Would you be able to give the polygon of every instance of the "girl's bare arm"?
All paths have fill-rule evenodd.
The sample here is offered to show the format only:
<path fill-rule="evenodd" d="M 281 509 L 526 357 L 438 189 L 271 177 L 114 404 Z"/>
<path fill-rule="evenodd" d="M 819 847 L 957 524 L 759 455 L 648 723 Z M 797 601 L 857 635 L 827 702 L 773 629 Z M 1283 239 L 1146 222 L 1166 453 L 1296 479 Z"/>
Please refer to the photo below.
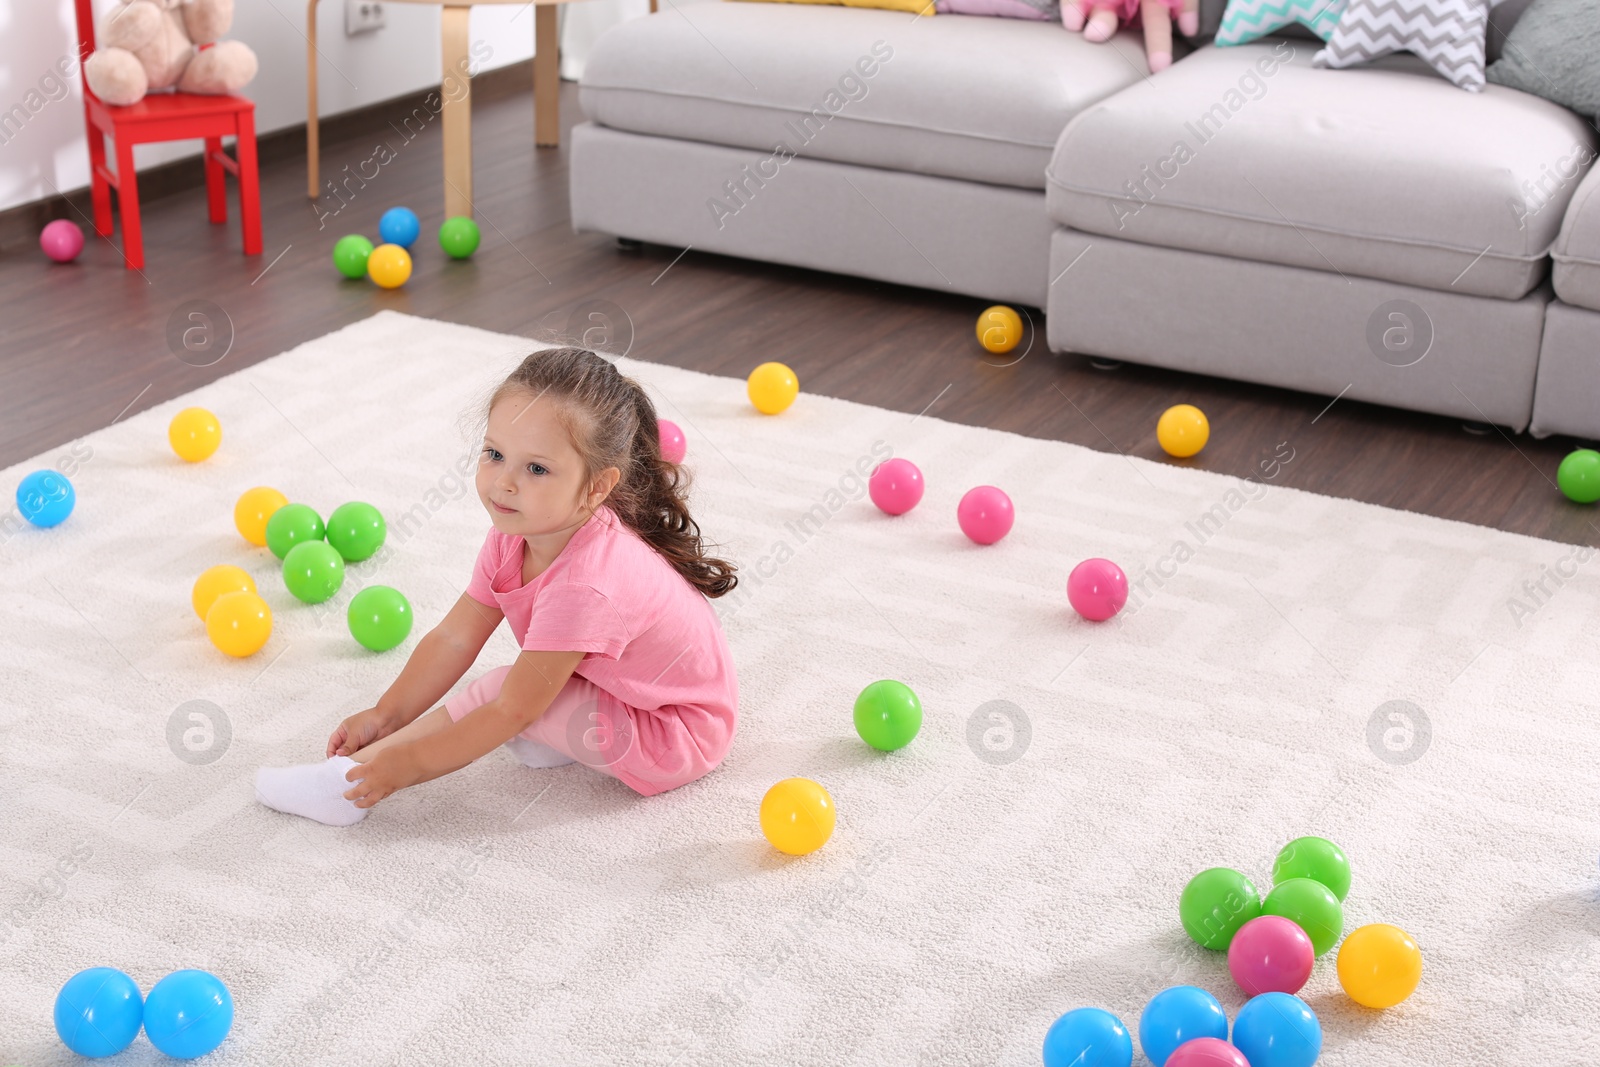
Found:
<path fill-rule="evenodd" d="M 397 678 L 376 704 L 379 711 L 394 718 L 396 727 L 408 724 L 438 704 L 441 699 L 463 676 L 503 618 L 502 612 L 463 594 L 443 620 L 420 641 Z"/>

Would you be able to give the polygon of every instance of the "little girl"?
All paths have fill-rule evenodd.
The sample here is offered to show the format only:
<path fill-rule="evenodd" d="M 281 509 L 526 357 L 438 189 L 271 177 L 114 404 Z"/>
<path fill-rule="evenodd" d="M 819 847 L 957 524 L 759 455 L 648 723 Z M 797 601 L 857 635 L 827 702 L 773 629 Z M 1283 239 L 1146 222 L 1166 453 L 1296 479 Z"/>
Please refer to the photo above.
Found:
<path fill-rule="evenodd" d="M 268 807 L 334 825 L 350 825 L 395 791 L 457 771 L 503 744 L 528 767 L 552 767 L 579 760 L 648 797 L 700 778 L 724 760 L 737 727 L 737 684 L 728 645 L 707 597 L 719 597 L 736 588 L 735 566 L 704 554 L 699 528 L 687 511 L 688 471 L 662 458 L 656 410 L 639 384 L 590 351 L 565 347 L 530 354 L 492 395 L 475 487 L 492 523 L 465 593 L 437 627 L 425 636 L 376 706 L 346 718 L 329 737 L 325 762 L 257 771 L 257 798 Z M 436 708 L 436 702 L 464 675 L 502 619 L 508 619 L 522 651 L 513 663 L 488 672 Z"/>

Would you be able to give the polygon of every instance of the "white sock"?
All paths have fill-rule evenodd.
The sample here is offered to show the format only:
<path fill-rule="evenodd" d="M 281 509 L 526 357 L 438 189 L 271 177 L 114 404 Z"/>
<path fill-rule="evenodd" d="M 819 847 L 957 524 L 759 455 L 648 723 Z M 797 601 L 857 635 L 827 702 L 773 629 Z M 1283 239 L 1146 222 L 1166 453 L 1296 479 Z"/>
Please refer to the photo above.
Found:
<path fill-rule="evenodd" d="M 506 742 L 505 747 L 525 766 L 536 769 L 552 768 L 576 762 L 573 758 L 549 746 L 528 739 L 518 735 Z"/>
<path fill-rule="evenodd" d="M 366 817 L 368 809 L 360 808 L 342 795 L 355 784 L 346 780 L 345 775 L 357 762 L 345 756 L 335 756 L 318 763 L 279 768 L 259 768 L 256 779 L 256 796 L 259 802 L 280 812 L 302 816 L 328 825 L 349 826 Z"/>

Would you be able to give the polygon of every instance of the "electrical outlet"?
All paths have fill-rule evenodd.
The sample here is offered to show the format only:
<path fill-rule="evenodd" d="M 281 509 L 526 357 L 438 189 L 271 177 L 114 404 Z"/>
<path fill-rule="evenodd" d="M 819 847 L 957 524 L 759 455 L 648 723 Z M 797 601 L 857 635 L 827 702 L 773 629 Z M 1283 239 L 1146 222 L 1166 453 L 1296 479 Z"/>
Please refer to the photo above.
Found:
<path fill-rule="evenodd" d="M 346 35 L 350 36 L 375 31 L 384 27 L 385 17 L 382 3 L 378 0 L 346 0 L 345 9 Z"/>

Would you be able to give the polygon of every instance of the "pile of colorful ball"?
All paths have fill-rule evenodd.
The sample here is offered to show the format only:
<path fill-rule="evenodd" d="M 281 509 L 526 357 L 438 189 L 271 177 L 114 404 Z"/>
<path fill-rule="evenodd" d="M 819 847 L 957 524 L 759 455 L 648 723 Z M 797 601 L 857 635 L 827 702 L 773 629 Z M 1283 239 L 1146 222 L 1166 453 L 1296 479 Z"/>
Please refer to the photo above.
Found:
<path fill-rule="evenodd" d="M 348 279 L 359 279 L 365 276 L 384 289 L 395 289 L 409 280 L 413 267 L 410 249 L 420 236 L 421 224 L 415 212 L 405 207 L 393 207 L 384 212 L 379 223 L 380 244 L 376 246 L 364 235 L 354 234 L 341 237 L 335 244 L 332 257 L 337 270 Z M 466 259 L 476 251 L 481 240 L 481 232 L 471 217 L 458 216 L 447 219 L 439 228 L 438 239 L 441 247 L 450 258 Z"/>
<path fill-rule="evenodd" d="M 234 1020 L 234 1002 L 224 982 L 208 972 L 190 969 L 176 971 L 158 981 L 145 999 L 133 978 L 115 968 L 99 967 L 78 972 L 63 985 L 54 1004 L 54 1024 L 61 1041 L 73 1052 L 83 1057 L 100 1058 L 115 1055 L 130 1046 L 142 1028 L 153 1045 L 169 1057 L 191 1060 L 215 1050 L 228 1035 Z"/>

